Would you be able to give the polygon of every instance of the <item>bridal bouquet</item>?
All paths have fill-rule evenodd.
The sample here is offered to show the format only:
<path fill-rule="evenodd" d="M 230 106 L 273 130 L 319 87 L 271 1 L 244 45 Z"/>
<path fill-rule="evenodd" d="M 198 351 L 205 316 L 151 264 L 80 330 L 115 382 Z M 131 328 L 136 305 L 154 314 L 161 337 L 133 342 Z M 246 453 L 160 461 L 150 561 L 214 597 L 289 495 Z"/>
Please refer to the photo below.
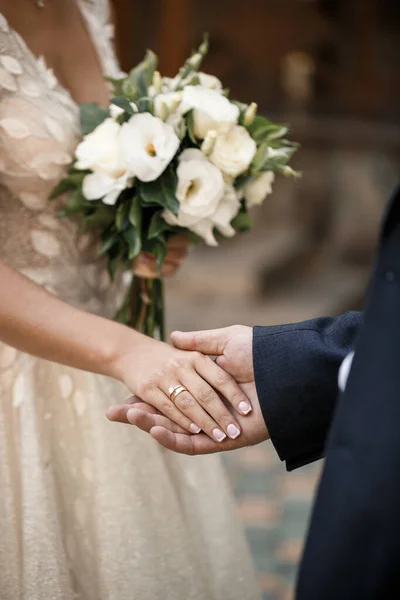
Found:
<path fill-rule="evenodd" d="M 107 256 L 110 275 L 121 269 L 131 270 L 133 261 L 143 250 L 156 256 L 159 273 L 167 252 L 167 244 L 174 235 L 189 235 L 193 242 L 202 241 L 216 247 L 219 238 L 230 237 L 251 226 L 247 208 L 261 204 L 269 193 L 276 173 L 291 176 L 298 175 L 287 165 L 298 145 L 284 139 L 288 129 L 257 115 L 256 103 L 248 105 L 232 100 L 217 78 L 199 70 L 208 49 L 208 41 L 205 37 L 200 47 L 186 62 L 174 78 L 162 77 L 157 70 L 157 57 L 149 50 L 143 61 L 121 80 L 111 80 L 114 95 L 107 110 L 94 104 L 81 104 L 80 113 L 83 139 L 76 149 L 74 162 L 67 176 L 53 191 L 52 198 L 70 190 L 69 202 L 61 215 L 82 214 L 88 228 L 97 229 L 102 241 L 101 253 Z M 164 337 L 164 308 L 162 279 L 143 280 L 134 275 L 127 296 L 116 317 L 120 321 L 130 325 L 151 336 Z"/>

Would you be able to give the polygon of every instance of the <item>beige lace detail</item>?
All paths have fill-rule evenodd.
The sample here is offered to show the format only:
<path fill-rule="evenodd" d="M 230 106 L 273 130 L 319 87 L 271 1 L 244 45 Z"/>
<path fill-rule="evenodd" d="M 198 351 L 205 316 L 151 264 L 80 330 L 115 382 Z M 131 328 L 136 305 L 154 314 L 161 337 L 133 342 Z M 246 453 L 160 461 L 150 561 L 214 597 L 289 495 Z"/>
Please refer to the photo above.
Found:
<path fill-rule="evenodd" d="M 51 191 L 65 173 L 72 160 L 74 150 L 80 136 L 78 107 L 69 94 L 59 83 L 42 58 L 35 57 L 18 34 L 10 28 L 4 17 L 0 16 L 0 256 L 12 266 L 19 269 L 39 283 L 65 299 L 93 311 L 111 314 L 122 297 L 111 285 L 103 262 L 97 258 L 97 240 L 71 219 L 60 219 L 56 216 L 64 202 L 48 200 Z M 98 53 L 105 75 L 118 78 L 121 74 L 112 46 L 112 27 L 108 22 L 108 4 L 102 0 L 97 3 L 80 0 L 79 4 Z M 78 277 L 82 284 L 77 291 L 75 283 Z"/>
<path fill-rule="evenodd" d="M 237 523 L 233 502 L 218 460 L 214 456 L 196 459 L 166 453 L 147 436 L 129 427 L 109 424 L 103 415 L 107 405 L 123 400 L 129 393 L 114 381 L 25 355 L 0 342 L 0 600 L 218 600 L 256 600 L 258 594 L 241 528 Z M 111 315 L 123 287 L 119 281 L 111 284 L 103 261 L 97 258 L 97 240 L 71 219 L 58 219 L 57 214 L 62 202 L 48 201 L 49 192 L 64 174 L 79 138 L 78 108 L 66 90 L 61 87 L 42 59 L 36 59 L 0 14 L 0 257 L 67 301 L 102 314 Z M 112 49 L 107 0 L 79 2 L 106 74 L 117 78 L 120 72 Z"/>

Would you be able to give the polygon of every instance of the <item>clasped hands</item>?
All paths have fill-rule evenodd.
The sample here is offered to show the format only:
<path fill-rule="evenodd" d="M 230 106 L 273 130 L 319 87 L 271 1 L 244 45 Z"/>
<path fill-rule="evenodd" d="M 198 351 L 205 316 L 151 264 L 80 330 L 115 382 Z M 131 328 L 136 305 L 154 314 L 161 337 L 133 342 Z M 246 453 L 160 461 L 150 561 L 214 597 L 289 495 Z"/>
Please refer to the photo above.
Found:
<path fill-rule="evenodd" d="M 126 380 L 128 387 L 136 392 L 125 404 L 111 407 L 107 412 L 108 420 L 134 425 L 148 433 L 165 448 L 184 454 L 205 454 L 234 449 L 258 443 L 269 438 L 255 388 L 252 352 L 253 328 L 242 326 L 233 326 L 222 329 L 187 333 L 175 332 L 170 337 L 175 348 L 163 344 L 163 353 L 168 348 L 171 352 L 171 357 L 166 366 L 164 356 L 160 361 L 160 369 L 156 370 L 158 359 L 154 340 L 148 340 L 153 350 L 154 375 L 138 390 Z M 187 389 L 176 396 L 173 401 L 169 398 L 171 389 L 181 386 Z M 216 357 L 214 362 L 210 357 Z"/>

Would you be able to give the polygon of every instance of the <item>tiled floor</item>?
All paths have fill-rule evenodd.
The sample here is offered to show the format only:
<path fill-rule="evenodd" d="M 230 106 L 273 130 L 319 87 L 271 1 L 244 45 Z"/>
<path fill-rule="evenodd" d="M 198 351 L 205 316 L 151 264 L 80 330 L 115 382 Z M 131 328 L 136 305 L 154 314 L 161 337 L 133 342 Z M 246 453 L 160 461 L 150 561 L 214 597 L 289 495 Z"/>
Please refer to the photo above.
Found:
<path fill-rule="evenodd" d="M 310 503 L 319 470 L 318 466 L 306 467 L 296 472 L 287 473 L 276 456 L 269 442 L 254 448 L 248 448 L 228 454 L 224 457 L 233 485 L 238 504 L 238 511 L 245 525 L 259 580 L 263 595 L 263 600 L 291 600 L 293 596 L 293 588 L 310 510 Z"/>

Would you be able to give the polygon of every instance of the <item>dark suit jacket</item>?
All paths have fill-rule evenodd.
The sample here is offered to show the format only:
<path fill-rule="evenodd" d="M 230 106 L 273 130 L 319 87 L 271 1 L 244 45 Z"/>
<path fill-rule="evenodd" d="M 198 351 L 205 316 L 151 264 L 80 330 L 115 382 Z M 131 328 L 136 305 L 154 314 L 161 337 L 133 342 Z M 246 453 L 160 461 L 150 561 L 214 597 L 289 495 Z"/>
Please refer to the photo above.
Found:
<path fill-rule="evenodd" d="M 253 347 L 256 384 L 265 419 L 274 446 L 289 470 L 326 455 L 326 461 L 315 504 L 298 582 L 297 600 L 360 600 L 400 598 L 400 187 L 392 199 L 383 227 L 378 256 L 364 313 L 348 313 L 338 318 L 323 318 L 298 324 L 255 329 Z M 338 369 L 342 360 L 350 350 L 355 350 L 355 356 L 344 395 L 338 398 Z"/>

